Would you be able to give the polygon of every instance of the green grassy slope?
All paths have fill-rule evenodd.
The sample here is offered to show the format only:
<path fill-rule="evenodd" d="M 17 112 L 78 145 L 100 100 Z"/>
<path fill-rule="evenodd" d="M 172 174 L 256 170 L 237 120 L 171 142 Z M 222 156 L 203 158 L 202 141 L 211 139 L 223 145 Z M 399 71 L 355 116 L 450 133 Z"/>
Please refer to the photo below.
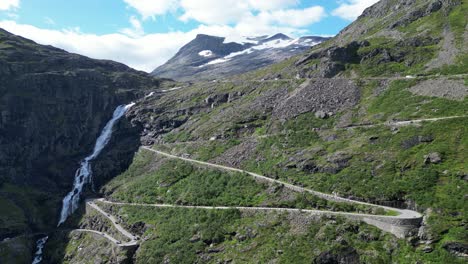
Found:
<path fill-rule="evenodd" d="M 384 212 L 363 206 L 337 203 L 318 198 L 310 194 L 294 192 L 276 184 L 271 184 L 256 182 L 251 176 L 240 173 L 232 173 L 211 169 L 196 167 L 188 162 L 164 159 L 143 149 L 136 156 L 130 168 L 123 174 L 117 177 L 103 187 L 101 191 L 111 200 L 132 203 L 187 205 L 210 206 L 235 206 L 258 207 L 277 207 L 313 209 L 380 214 L 384 214 Z"/>
<path fill-rule="evenodd" d="M 155 131 L 154 148 L 175 154 L 240 168 L 320 191 L 385 205 L 409 207 L 425 214 L 427 219 L 421 235 L 399 240 L 364 224 L 354 223 L 340 219 L 325 219 L 312 221 L 299 233 L 294 232 L 301 224 L 284 215 L 246 215 L 236 211 L 223 212 L 181 209 L 153 209 L 123 206 L 113 208 L 130 227 L 142 223 L 147 227 L 144 232 L 147 239 L 135 255 L 142 264 L 148 259 L 154 262 L 164 261 L 213 263 L 229 260 L 241 263 L 277 261 L 281 263 L 307 263 L 320 260 L 320 254 L 346 252 L 350 256 L 349 248 L 355 249 L 362 263 L 462 263 L 466 260 L 447 250 L 453 243 L 468 248 L 466 225 L 468 214 L 466 203 L 468 164 L 468 99 L 447 88 L 453 82 L 467 86 L 466 57 L 463 44 L 466 25 L 466 0 L 461 5 L 433 12 L 416 20 L 389 29 L 391 25 L 406 14 L 401 10 L 383 20 L 365 15 L 336 38 L 314 49 L 308 54 L 253 72 L 215 83 L 196 83 L 157 98 L 147 100 L 135 108 L 135 113 Z M 266 194 L 268 188 L 241 175 L 230 175 L 194 167 L 183 162 L 152 159 L 150 154 L 139 152 L 129 170 L 101 188 L 103 194 L 117 200 L 151 203 L 155 202 L 208 205 L 273 205 L 279 201 L 277 192 Z M 296 65 L 299 60 L 337 45 L 345 46 L 352 41 L 365 41 L 369 43 L 354 50 L 358 59 L 339 62 L 344 67 L 335 80 L 343 79 L 357 86 L 359 100 L 350 107 L 344 107 L 325 118 L 317 117 L 315 110 L 309 110 L 283 118 L 277 111 L 295 109 L 301 102 L 301 96 L 306 97 L 304 109 L 325 91 L 332 96 L 341 91 L 331 82 L 321 86 L 304 86 L 326 61 L 321 57 Z M 433 68 L 429 65 L 444 48 L 443 39 L 446 26 L 454 35 L 457 55 L 450 65 Z M 422 96 L 411 91 L 417 84 L 428 88 L 433 80 L 453 96 L 437 94 Z M 449 117 L 457 118 L 416 123 L 405 126 L 388 125 L 395 121 Z M 311 200 L 296 197 L 285 205 L 305 208 Z M 258 234 L 244 241 L 238 237 L 254 225 Z M 334 209 L 335 205 L 325 205 L 319 200 L 314 206 Z M 366 33 L 359 33 L 359 23 L 368 25 Z M 415 1 L 418 6 L 426 6 L 426 1 Z M 408 74 L 419 76 L 415 78 L 400 77 Z M 311 95 L 301 92 L 312 88 Z M 441 158 L 430 161 L 429 155 Z M 345 105 L 345 100 L 336 103 Z"/>
<path fill-rule="evenodd" d="M 416 252 L 406 243 L 367 225 L 345 221 L 341 219 L 314 219 L 302 214 L 293 215 L 273 213 L 243 214 L 236 210 L 228 211 L 213 211 L 190 209 L 152 209 L 129 206 L 117 206 L 112 210 L 123 216 L 123 220 L 128 226 L 136 225 L 143 222 L 145 227 L 140 232 L 144 241 L 135 255 L 136 263 L 160 263 L 166 261 L 177 263 L 214 263 L 234 261 L 238 263 L 266 263 L 273 261 L 280 263 L 311 263 L 322 255 L 327 253 L 331 255 L 345 256 L 348 261 L 354 260 L 364 263 L 412 263 L 419 260 L 425 263 L 442 263 L 446 261 L 453 263 L 463 263 L 441 249 L 437 249 L 431 254 L 423 254 Z"/>
<path fill-rule="evenodd" d="M 361 100 L 355 107 L 325 119 L 316 118 L 314 113 L 306 113 L 285 121 L 275 120 L 268 111 L 263 118 L 255 118 L 259 114 L 253 111 L 233 116 L 228 115 L 231 107 L 247 107 L 266 92 L 287 86 L 292 94 L 297 84 L 281 81 L 272 84 L 269 90 L 266 84 L 258 84 L 259 90 L 251 89 L 255 84 L 248 82 L 226 88 L 225 84 L 200 84 L 171 96 L 176 99 L 190 94 L 191 101 L 182 103 L 196 105 L 202 103 L 207 95 L 218 88 L 224 92 L 245 92 L 240 101 L 220 104 L 209 111 L 191 115 L 190 119 L 194 121 L 162 136 L 165 143 L 155 144 L 155 148 L 181 155 L 189 155 L 193 158 L 216 162 L 223 159 L 223 155 L 249 141 L 255 142 L 237 166 L 241 168 L 325 192 L 336 192 L 343 196 L 349 196 L 380 204 L 395 206 L 404 203 L 428 215 L 425 239 L 432 241 L 430 254 L 422 251 L 425 246 L 397 240 L 400 250 L 382 256 L 382 249 L 375 249 L 370 257 L 365 250 L 358 250 L 362 260 L 368 263 L 386 263 L 390 260 L 405 263 L 418 260 L 427 263 L 459 263 L 464 262 L 443 248 L 450 243 L 467 243 L 464 219 L 468 218 L 464 195 L 468 190 L 466 181 L 468 136 L 467 117 L 463 117 L 395 128 L 384 125 L 387 121 L 467 115 L 467 101 L 415 95 L 409 92 L 408 88 L 423 80 L 393 81 L 383 88 L 379 82 L 364 79 L 358 80 L 362 95 Z M 148 154 L 139 153 L 128 171 L 104 186 L 103 192 L 118 200 L 144 202 L 163 202 L 179 204 L 232 205 L 259 205 L 265 202 L 262 188 L 238 174 L 234 183 L 232 177 L 212 171 L 200 170 L 179 162 L 163 162 L 156 167 Z M 157 256 L 178 259 L 185 255 L 189 259 L 201 257 L 199 248 L 186 241 L 194 234 L 178 235 L 176 244 L 160 249 L 166 238 L 155 236 L 151 241 L 144 242 L 138 256 Z M 129 218 L 129 223 L 135 222 L 154 223 L 160 217 L 144 209 L 126 208 L 119 214 Z M 216 247 L 225 247 L 223 253 L 214 258 L 242 259 L 245 252 L 228 240 L 215 243 Z M 164 227 L 161 236 L 170 235 L 169 230 L 186 228 L 185 218 L 191 214 L 184 210 L 183 216 L 174 212 L 170 215 L 171 228 Z M 337 126 L 345 116 L 349 116 L 353 124 L 372 123 L 377 126 L 345 129 Z M 289 239 L 318 244 L 315 235 L 296 237 L 284 229 L 281 233 Z M 278 234 L 276 227 L 265 228 L 264 244 L 274 243 L 271 234 Z M 442 158 L 441 163 L 433 164 L 425 162 L 425 156 L 436 151 Z M 253 249 L 257 257 L 265 259 L 272 257 L 261 245 Z M 353 248 L 360 249 L 359 238 L 345 231 Z M 320 252 L 336 249 L 327 242 L 320 248 Z M 212 135 L 224 135 L 222 139 L 207 141 Z M 291 261 L 294 256 L 288 253 L 288 258 L 276 257 L 282 261 Z M 301 198 L 286 206 L 301 206 Z M 375 243 L 387 243 L 387 238 L 379 237 Z M 174 249 L 183 246 L 182 253 L 176 254 Z M 167 98 L 160 101 L 170 105 Z M 225 228 L 235 224 L 228 222 Z M 240 222 L 249 220 L 240 217 Z M 331 207 L 318 204 L 323 208 Z"/>

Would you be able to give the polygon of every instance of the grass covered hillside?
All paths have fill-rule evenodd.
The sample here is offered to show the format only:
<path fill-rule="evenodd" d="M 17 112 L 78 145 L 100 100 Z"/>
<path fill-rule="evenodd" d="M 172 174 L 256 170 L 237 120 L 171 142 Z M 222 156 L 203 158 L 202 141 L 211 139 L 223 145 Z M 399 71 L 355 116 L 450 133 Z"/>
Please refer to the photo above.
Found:
<path fill-rule="evenodd" d="M 198 84 L 157 99 L 143 102 L 144 108 L 159 107 L 175 108 L 172 113 L 154 114 L 147 120 L 182 120 L 180 126 L 159 136 L 153 147 L 173 154 L 244 169 L 276 179 L 328 193 L 384 205 L 410 208 L 426 214 L 424 225 L 414 237 L 401 242 L 408 251 L 391 254 L 392 262 L 410 254 L 416 259 L 426 263 L 463 262 L 460 251 L 452 250 L 454 246 L 466 245 L 467 240 L 465 227 L 467 216 L 465 196 L 468 190 L 467 179 L 467 138 L 468 108 L 466 97 L 420 95 L 418 86 L 440 81 L 457 83 L 466 88 L 465 77 L 441 78 L 436 76 L 406 80 L 378 80 L 362 78 L 350 80 L 359 95 L 353 106 L 335 113 L 317 109 L 297 114 L 275 112 L 289 97 L 302 96 L 303 90 L 322 88 L 304 85 L 307 80 L 259 82 L 251 81 L 216 84 Z M 172 162 L 151 173 L 155 166 L 144 163 L 138 155 L 129 170 L 106 185 L 103 190 L 113 198 L 131 202 L 135 201 L 198 205 L 260 205 L 251 201 L 258 199 L 261 192 L 250 181 L 241 181 L 245 188 L 222 179 L 230 176 L 226 173 L 214 173 L 212 177 L 193 172 L 182 181 L 166 183 L 167 176 L 173 180 L 187 174 L 187 164 Z M 232 101 L 207 104 L 207 98 L 222 97 L 222 93 L 243 94 Z M 198 109 L 196 113 L 181 115 L 187 109 Z M 296 107 L 300 110 L 302 106 L 289 105 L 284 107 L 291 111 Z M 368 257 L 368 263 L 378 263 L 377 258 Z M 360 254 L 360 260 L 366 259 L 365 254 Z M 402 120 L 416 120 L 407 124 Z M 237 251 L 236 257 L 240 257 L 242 251 Z M 151 249 L 142 246 L 141 251 Z M 289 201 L 287 206 L 296 206 Z M 268 206 L 277 206 L 269 202 Z"/>
<path fill-rule="evenodd" d="M 161 263 L 165 261 L 175 263 L 267 263 L 273 261 L 280 263 L 326 263 L 331 260 L 336 262 L 351 263 L 412 263 L 419 260 L 437 263 L 448 261 L 452 263 L 464 263 L 442 250 L 430 256 L 418 253 L 407 243 L 381 231 L 374 227 L 356 222 L 349 222 L 342 219 L 313 218 L 305 214 L 258 213 L 246 214 L 236 210 L 228 211 L 216 211 L 193 209 L 152 209 L 129 206 L 111 208 L 115 212 L 120 214 L 129 226 L 144 226 L 139 231 L 144 241 L 134 255 L 136 263 Z"/>
<path fill-rule="evenodd" d="M 127 114 L 132 124 L 142 126 L 140 142 L 150 149 L 139 148 L 128 170 L 101 186 L 98 194 L 106 199 L 97 203 L 110 215 L 116 216 L 120 224 L 141 238 L 137 247 L 130 253 L 137 263 L 466 263 L 468 254 L 467 209 L 468 177 L 468 124 L 467 9 L 467 1 L 385 0 L 366 10 L 362 16 L 334 38 L 302 55 L 253 72 L 213 82 L 182 83 L 175 89 L 140 100 Z M 200 161 L 256 173 L 288 184 L 358 201 L 417 211 L 424 215 L 420 227 L 399 238 L 372 225 L 335 215 L 316 216 L 304 209 L 314 209 L 395 216 L 395 212 L 329 201 L 269 183 L 255 180 L 251 174 L 210 167 Z M 252 211 L 236 208 L 212 208 L 225 206 L 296 208 L 300 211 Z M 183 159 L 150 153 L 152 148 Z M 71 258 L 78 255 L 71 248 L 68 253 Z M 87 242 L 75 237 L 73 243 Z M 146 206 L 149 204 L 164 204 L 169 206 Z"/>

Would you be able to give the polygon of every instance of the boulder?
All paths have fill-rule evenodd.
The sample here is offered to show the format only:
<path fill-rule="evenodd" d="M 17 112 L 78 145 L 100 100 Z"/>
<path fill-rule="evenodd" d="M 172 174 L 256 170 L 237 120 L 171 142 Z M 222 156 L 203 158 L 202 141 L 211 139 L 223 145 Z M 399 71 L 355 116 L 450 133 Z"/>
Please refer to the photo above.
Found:
<path fill-rule="evenodd" d="M 205 104 L 209 105 L 213 105 L 214 104 L 218 105 L 222 103 L 225 103 L 229 101 L 229 94 L 218 94 L 214 95 L 211 95 L 204 99 Z"/>
<path fill-rule="evenodd" d="M 424 164 L 437 164 L 442 162 L 442 158 L 440 153 L 436 152 L 434 152 L 424 156 Z"/>
<path fill-rule="evenodd" d="M 423 252 L 426 253 L 431 253 L 433 251 L 433 247 L 428 245 L 429 246 L 424 246 L 422 249 Z"/>
<path fill-rule="evenodd" d="M 324 119 L 328 117 L 328 115 L 325 111 L 321 110 L 320 110 L 316 112 L 315 113 L 315 117 L 322 119 Z"/>
<path fill-rule="evenodd" d="M 428 143 L 433 141 L 434 140 L 433 136 L 429 135 L 430 136 L 414 136 L 402 142 L 401 145 L 403 149 L 409 149 L 422 143 Z"/>
<path fill-rule="evenodd" d="M 427 14 L 429 14 L 437 11 L 441 9 L 443 5 L 441 1 L 437 1 L 432 3 L 428 6 L 426 13 Z"/>

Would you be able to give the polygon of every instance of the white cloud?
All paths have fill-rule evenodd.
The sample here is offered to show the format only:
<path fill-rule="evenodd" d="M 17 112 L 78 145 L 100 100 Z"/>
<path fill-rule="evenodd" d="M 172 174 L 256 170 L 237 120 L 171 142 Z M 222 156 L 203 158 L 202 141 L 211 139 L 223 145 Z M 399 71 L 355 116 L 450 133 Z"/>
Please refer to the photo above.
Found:
<path fill-rule="evenodd" d="M 123 0 L 129 6 L 137 10 L 139 14 L 143 17 L 143 19 L 151 18 L 155 19 L 155 17 L 159 15 L 163 15 L 172 10 L 175 10 L 178 6 L 179 0 Z"/>
<path fill-rule="evenodd" d="M 275 27 L 269 26 L 251 27 L 244 27 L 240 25 L 234 27 L 226 25 L 213 25 L 211 26 L 201 25 L 197 28 L 188 32 L 171 32 L 158 34 L 132 35 L 121 33 L 101 35 L 89 34 L 81 32 L 79 28 L 64 30 L 58 30 L 44 29 L 29 25 L 21 24 L 11 20 L 0 21 L 0 28 L 33 40 L 41 44 L 48 45 L 52 45 L 66 50 L 70 52 L 76 53 L 98 59 L 108 59 L 124 63 L 138 70 L 151 71 L 168 60 L 184 45 L 195 38 L 196 34 L 206 34 L 227 37 L 226 42 L 243 40 L 244 36 L 267 35 L 282 32 L 286 34 L 293 35 L 303 32 L 295 28 L 287 27 Z"/>
<path fill-rule="evenodd" d="M 143 27 L 140 21 L 134 16 L 130 17 L 129 21 L 132 27 L 130 28 L 125 28 L 121 30 L 121 33 L 133 37 L 141 36 L 145 34 Z"/>
<path fill-rule="evenodd" d="M 380 0 L 346 0 L 346 2 L 341 4 L 337 9 L 333 10 L 332 14 L 335 16 L 341 17 L 341 18 L 352 21 L 356 19 L 366 8 L 378 2 Z"/>
<path fill-rule="evenodd" d="M 181 6 L 184 10 L 184 14 L 179 18 L 183 21 L 187 21 L 191 19 L 198 21 L 205 24 L 222 24 L 235 23 L 250 13 L 249 5 L 246 1 L 238 0 L 181 0 Z"/>
<path fill-rule="evenodd" d="M 279 25 L 283 25 L 295 27 L 303 27 L 319 21 L 325 16 L 325 9 L 320 6 L 314 6 L 303 9 L 286 9 L 290 6 L 294 6 L 298 4 L 298 0 L 271 0 L 267 1 L 247 0 L 181 0 L 181 6 L 185 12 L 180 18 L 183 22 L 192 19 L 202 23 L 210 25 L 221 24 L 243 24 L 250 23 L 250 27 L 256 27 L 268 24 L 272 26 Z"/>
<path fill-rule="evenodd" d="M 16 8 L 18 8 L 20 4 L 20 1 L 18 0 L 1 0 L 0 3 L 0 10 L 8 10 Z"/>
<path fill-rule="evenodd" d="M 11 32 L 33 40 L 41 44 L 48 45 L 52 45 L 66 50 L 70 52 L 76 53 L 98 59 L 109 59 L 124 63 L 134 68 L 141 70 L 150 71 L 167 61 L 170 57 L 174 55 L 181 46 L 194 38 L 197 33 L 193 32 L 186 33 L 178 32 L 159 34 L 150 34 L 142 36 L 130 36 L 123 34 L 113 34 L 99 35 L 82 33 L 79 29 L 59 30 L 42 29 L 31 25 L 19 24 L 14 21 L 0 21 L 0 27 Z"/>
<path fill-rule="evenodd" d="M 320 6 L 317 6 L 304 9 L 295 9 L 281 10 L 269 12 L 262 12 L 257 16 L 261 19 L 266 20 L 273 24 L 277 23 L 277 24 L 290 26 L 295 27 L 303 27 L 320 21 L 326 14 L 324 8 Z"/>
<path fill-rule="evenodd" d="M 205 34 L 226 37 L 226 42 L 239 41 L 244 41 L 246 36 L 272 35 L 278 33 L 282 33 L 292 36 L 302 35 L 307 33 L 304 27 L 319 21 L 326 15 L 324 9 L 319 6 L 315 6 L 303 9 L 294 9 L 298 4 L 299 0 L 270 0 L 266 1 L 248 0 L 123 0 L 131 7 L 136 9 L 142 16 L 129 16 L 129 27 L 121 29 L 117 33 L 100 35 L 85 33 L 78 28 L 63 30 L 56 30 L 40 28 L 30 25 L 17 23 L 13 19 L 0 21 L 1 27 L 15 34 L 21 35 L 42 44 L 51 45 L 76 53 L 99 59 L 109 59 L 124 63 L 136 69 L 147 71 L 151 71 L 168 60 L 184 45 L 195 38 L 196 34 Z M 142 24 L 142 20 L 178 10 L 182 12 L 181 20 L 187 21 L 192 19 L 201 23 L 198 27 L 188 32 L 172 31 L 166 33 L 146 34 Z M 50 25 L 53 21 L 46 18 Z"/>

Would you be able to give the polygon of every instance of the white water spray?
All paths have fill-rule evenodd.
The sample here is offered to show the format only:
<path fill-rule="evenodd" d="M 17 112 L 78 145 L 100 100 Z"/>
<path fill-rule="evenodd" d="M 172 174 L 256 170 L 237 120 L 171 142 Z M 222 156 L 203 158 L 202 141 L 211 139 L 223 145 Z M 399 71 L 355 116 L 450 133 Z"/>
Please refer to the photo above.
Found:
<path fill-rule="evenodd" d="M 38 264 L 42 262 L 42 257 L 43 249 L 48 239 L 48 236 L 44 236 L 46 237 L 40 238 L 41 239 L 37 240 L 36 245 L 37 250 L 36 250 L 33 262 L 31 263 L 34 264 Z"/>
<path fill-rule="evenodd" d="M 99 155 L 110 139 L 113 131 L 113 127 L 117 121 L 119 119 L 125 114 L 128 109 L 132 107 L 136 103 L 130 103 L 132 104 L 118 106 L 115 110 L 112 118 L 106 125 L 103 129 L 95 144 L 93 152 L 81 162 L 80 166 L 75 174 L 73 189 L 64 197 L 63 202 L 60 219 L 57 226 L 59 226 L 66 221 L 68 217 L 77 209 L 80 201 L 80 198 L 84 185 L 92 182 L 92 176 L 91 161 L 95 159 Z"/>

